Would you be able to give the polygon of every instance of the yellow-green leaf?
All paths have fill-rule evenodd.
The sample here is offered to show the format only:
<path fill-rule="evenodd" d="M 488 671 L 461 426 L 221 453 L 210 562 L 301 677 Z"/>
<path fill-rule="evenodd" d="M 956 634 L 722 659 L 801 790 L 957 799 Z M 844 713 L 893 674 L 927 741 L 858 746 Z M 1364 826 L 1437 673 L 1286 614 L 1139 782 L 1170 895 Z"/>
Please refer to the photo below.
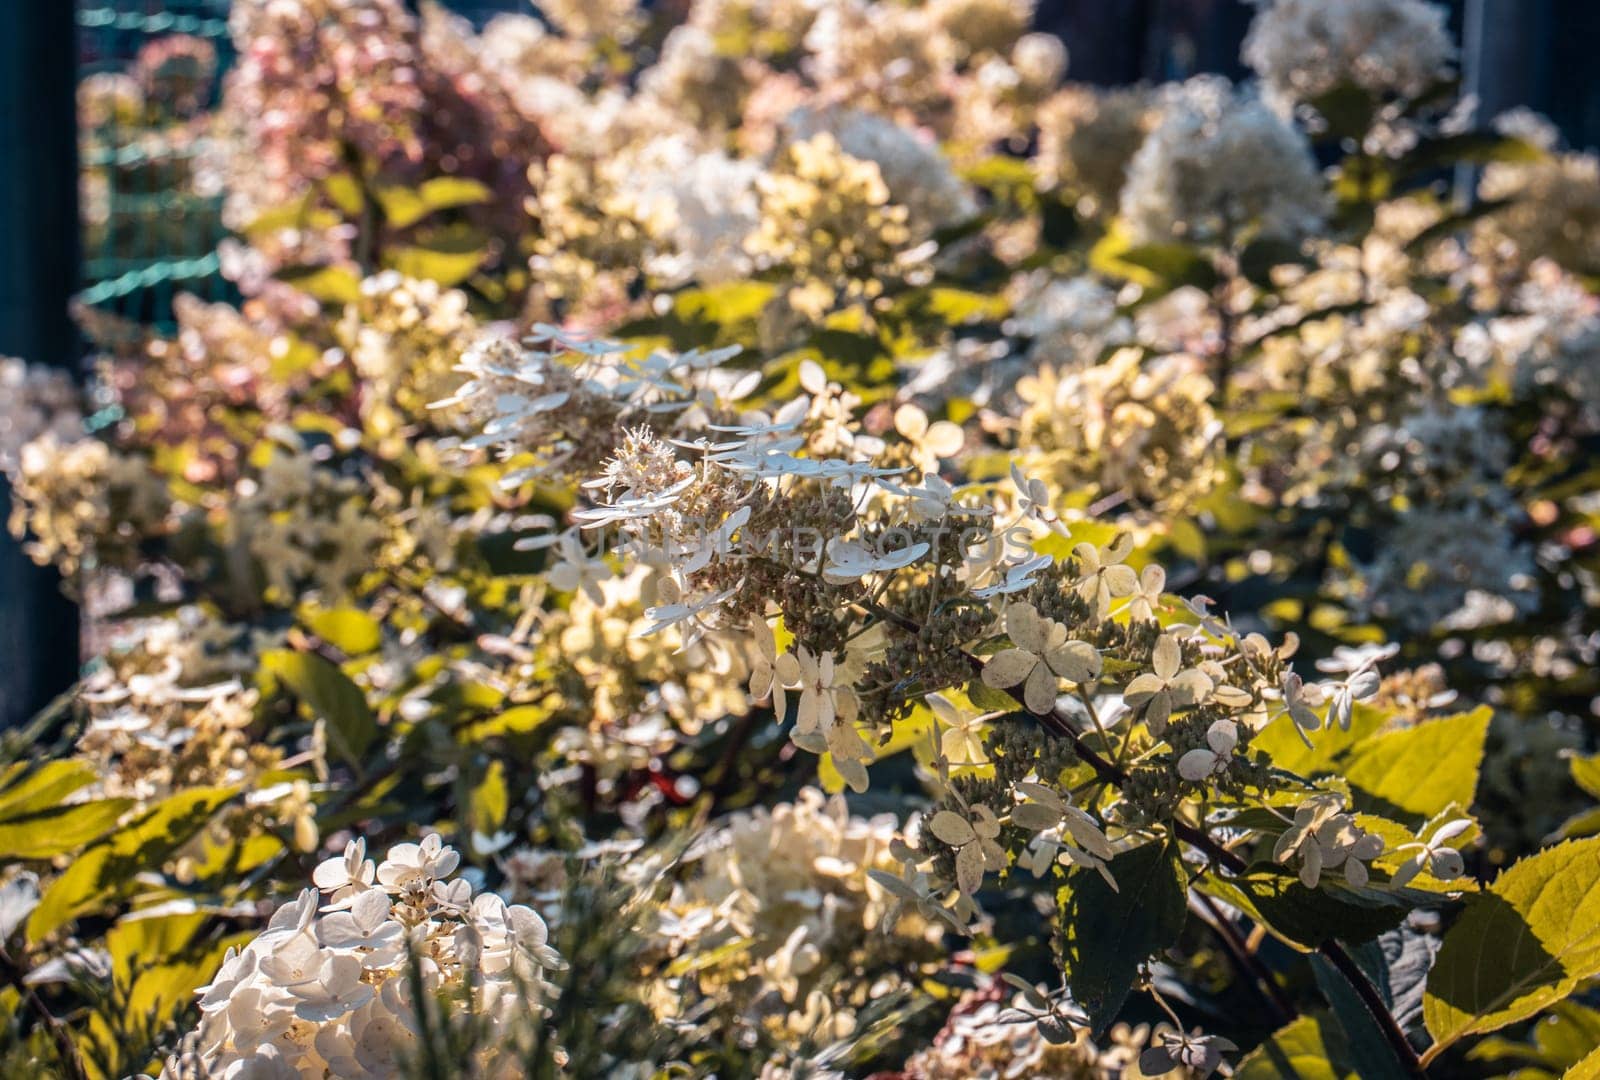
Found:
<path fill-rule="evenodd" d="M 330 201 L 348 218 L 355 219 L 362 211 L 365 201 L 360 183 L 349 172 L 338 172 L 327 177 L 323 182 L 323 188 Z"/>
<path fill-rule="evenodd" d="M 1374 736 L 1387 721 L 1387 713 L 1359 703 L 1353 710 L 1351 728 L 1347 731 L 1336 726 L 1312 734 L 1310 747 L 1297 732 L 1294 720 L 1287 715 L 1282 715 L 1267 725 L 1253 740 L 1252 749 L 1266 752 L 1274 766 L 1308 779 L 1338 770 L 1340 762 L 1360 744 Z"/>
<path fill-rule="evenodd" d="M 303 612 L 302 619 L 308 628 L 348 656 L 360 656 L 378 649 L 382 639 L 380 624 L 370 614 L 357 608 L 345 607 L 333 609 L 320 609 Z"/>
<path fill-rule="evenodd" d="M 1573 780 L 1583 791 L 1596 799 L 1600 799 L 1600 754 L 1584 756 L 1575 756 L 1570 759 L 1569 768 Z"/>
<path fill-rule="evenodd" d="M 1348 761 L 1345 772 L 1358 808 L 1417 824 L 1440 813 L 1451 804 L 1470 806 L 1475 796 L 1491 710 L 1486 707 L 1375 736 L 1357 746 Z"/>
<path fill-rule="evenodd" d="M 435 211 L 448 208 L 479 204 L 488 201 L 492 194 L 488 188 L 479 181 L 458 177 L 437 177 L 414 188 L 398 185 L 388 185 L 377 188 L 375 195 L 383 211 L 386 224 L 397 229 L 404 229 L 418 223 Z"/>
<path fill-rule="evenodd" d="M 1301 1017 L 1275 1033 L 1242 1060 L 1234 1073 L 1235 1080 L 1353 1080 L 1359 1075 L 1348 1063 L 1348 1050 L 1345 1038 L 1336 1021 L 1326 1014 L 1314 1014 Z"/>
<path fill-rule="evenodd" d="M 1582 982 L 1600 973 L 1600 837 L 1563 843 L 1522 860 L 1501 874 L 1489 890 L 1469 898 L 1467 910 L 1444 938 L 1424 995 L 1424 1021 L 1441 1048 L 1467 1035 L 1491 1031 L 1532 1016 L 1569 995 Z"/>
<path fill-rule="evenodd" d="M 509 798 L 503 763 L 497 760 L 490 764 L 482 779 L 471 791 L 470 812 L 474 830 L 486 834 L 494 834 L 505 821 L 509 806 Z"/>
<path fill-rule="evenodd" d="M 0 821 L 30 814 L 58 804 L 64 799 L 96 780 L 96 771 L 85 762 L 73 760 L 49 761 L 16 780 L 17 772 L 8 776 L 8 783 L 0 793 Z"/>
<path fill-rule="evenodd" d="M 357 274 L 348 268 L 336 266 L 302 266 L 285 268 L 276 273 L 277 278 L 323 303 L 341 305 L 359 301 L 361 282 Z"/>
<path fill-rule="evenodd" d="M 1600 1080 L 1600 1047 L 1597 1047 L 1563 1074 L 1562 1080 Z"/>
<path fill-rule="evenodd" d="M 94 910 L 135 886 L 138 873 L 161 866 L 171 853 L 202 829 L 216 811 L 236 794 L 235 788 L 196 788 L 173 794 L 86 850 L 45 890 L 27 923 L 28 940 L 36 942 L 79 915 Z"/>
<path fill-rule="evenodd" d="M 132 799 L 104 799 L 74 804 L 51 807 L 28 814 L 8 818 L 0 824 L 0 859 L 42 859 L 72 851 L 98 838 L 114 825 L 133 804 Z"/>

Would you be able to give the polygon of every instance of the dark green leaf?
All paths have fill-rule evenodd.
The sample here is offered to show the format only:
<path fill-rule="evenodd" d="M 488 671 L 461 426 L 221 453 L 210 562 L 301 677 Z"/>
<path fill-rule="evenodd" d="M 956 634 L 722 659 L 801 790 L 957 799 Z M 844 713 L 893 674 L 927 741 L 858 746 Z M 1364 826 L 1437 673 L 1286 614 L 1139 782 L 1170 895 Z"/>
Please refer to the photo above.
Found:
<path fill-rule="evenodd" d="M 363 693 L 339 668 L 318 656 L 286 649 L 269 650 L 261 657 L 262 668 L 290 689 L 312 712 L 325 721 L 329 745 L 347 761 L 358 766 L 377 733 L 377 725 Z"/>
<path fill-rule="evenodd" d="M 1115 891 L 1095 870 L 1079 867 L 1071 869 L 1059 894 L 1057 942 L 1074 1000 L 1088 1012 L 1092 1029 L 1099 1036 L 1116 1017 L 1137 980 L 1140 965 L 1176 942 L 1183 929 L 1187 915 L 1186 880 L 1174 846 L 1152 843 L 1116 855 L 1107 865 L 1118 886 Z"/>

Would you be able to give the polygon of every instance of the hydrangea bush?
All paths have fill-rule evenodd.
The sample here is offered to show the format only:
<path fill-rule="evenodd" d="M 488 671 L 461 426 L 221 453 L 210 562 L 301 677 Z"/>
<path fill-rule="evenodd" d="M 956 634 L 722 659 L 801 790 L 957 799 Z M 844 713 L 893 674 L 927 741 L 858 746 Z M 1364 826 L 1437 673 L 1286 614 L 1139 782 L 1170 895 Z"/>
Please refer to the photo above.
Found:
<path fill-rule="evenodd" d="M 1243 52 L 1254 77 L 1104 91 L 1067 82 L 1069 58 L 1014 0 L 562 6 L 473 28 L 435 7 L 388 0 L 235 0 L 236 51 L 199 168 L 224 194 L 237 307 L 181 298 L 173 337 L 96 321 L 97 355 L 81 382 L 12 360 L 0 367 L 0 451 L 17 535 L 89 611 L 94 655 L 74 691 L 0 742 L 0 1049 L 7 1074 L 83 1077 L 701 1077 L 1590 1076 L 1600 1067 L 1596 678 L 1600 307 L 1587 240 L 1600 171 L 1530 114 L 1480 119 L 1460 96 L 1443 11 L 1419 0 L 1261 3 Z M 1481 166 L 1476 189 L 1449 189 L 1459 165 Z"/>

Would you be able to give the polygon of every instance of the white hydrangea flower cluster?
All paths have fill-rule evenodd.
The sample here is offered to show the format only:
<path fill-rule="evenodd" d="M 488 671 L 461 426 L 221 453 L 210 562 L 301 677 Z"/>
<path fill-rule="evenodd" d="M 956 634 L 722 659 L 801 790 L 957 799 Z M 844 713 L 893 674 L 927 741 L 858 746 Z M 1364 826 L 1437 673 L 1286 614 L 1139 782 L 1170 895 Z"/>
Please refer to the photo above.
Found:
<path fill-rule="evenodd" d="M 29 364 L 14 358 L 0 357 L 0 473 L 11 474 L 19 468 L 23 446 L 37 439 L 49 437 L 62 444 L 69 444 L 83 437 L 83 419 L 80 409 L 78 392 L 67 375 L 62 371 Z"/>
<path fill-rule="evenodd" d="M 1262 236 L 1292 240 L 1313 230 L 1326 213 L 1326 193 L 1305 137 L 1248 90 L 1240 90 L 1221 77 L 1201 76 L 1174 87 L 1167 94 L 1160 120 L 1129 165 L 1127 182 L 1121 194 L 1121 210 L 1138 242 L 1153 243 L 1184 239 L 1192 242 L 1230 244 L 1248 231 Z"/>
<path fill-rule="evenodd" d="M 761 170 L 756 162 L 731 157 L 721 150 L 699 152 L 686 138 L 675 135 L 651 141 L 630 157 L 624 195 L 637 203 L 639 220 L 651 222 L 654 242 L 644 267 L 667 285 L 695 281 L 711 286 L 748 276 L 753 264 L 743 245 L 758 223 L 759 207 L 755 184 Z"/>
<path fill-rule="evenodd" d="M 417 1004 L 412 998 L 413 964 L 428 994 L 469 993 L 478 1012 L 506 1032 L 515 1018 L 537 1013 L 551 989 L 542 976 L 566 965 L 549 944 L 547 924 L 531 907 L 507 905 L 496 893 L 474 894 L 468 880 L 449 880 L 461 859 L 436 833 L 419 842 L 395 844 L 380 864 L 367 859 L 364 839 L 351 840 L 342 856 L 323 861 L 312 874 L 316 885 L 274 913 L 266 930 L 238 952 L 230 949 L 212 983 L 200 989 L 201 1024 L 164 1068 L 163 1078 L 356 1078 L 400 1076 L 418 1036 Z M 492 1042 L 471 1065 L 474 1076 L 513 1078 L 523 1073 L 508 1041 Z"/>
<path fill-rule="evenodd" d="M 841 150 L 850 157 L 877 165 L 892 202 L 906 207 L 913 232 L 922 235 L 944 226 L 955 224 L 972 216 L 978 208 L 971 192 L 955 174 L 947 157 L 933 144 L 918 137 L 913 131 L 882 116 L 850 108 L 803 108 L 790 115 L 787 123 L 793 138 L 802 142 L 824 132 L 833 136 Z"/>
<path fill-rule="evenodd" d="M 1118 310 L 1118 295 L 1113 289 L 1091 277 L 1059 278 L 1036 271 L 1021 283 L 1024 290 L 1016 306 L 1016 330 L 1032 340 L 1028 356 L 1034 364 L 1049 364 L 1060 370 L 1071 370 L 1096 364 L 1108 347 L 1132 343 L 1133 322 Z"/>
<path fill-rule="evenodd" d="M 1557 387 L 1581 405 L 1586 428 L 1600 428 L 1600 299 L 1594 296 L 1574 277 L 1549 260 L 1540 260 L 1531 268 L 1528 282 L 1515 290 L 1510 313 L 1464 326 L 1455 338 L 1454 352 L 1476 372 L 1503 373 L 1520 396 L 1530 397 Z"/>
<path fill-rule="evenodd" d="M 1433 405 L 1411 414 L 1396 423 L 1376 426 L 1365 437 L 1360 453 L 1368 474 L 1384 477 L 1373 485 L 1379 493 L 1392 489 L 1393 497 L 1420 508 L 1401 515 L 1364 572 L 1369 575 L 1362 596 L 1373 608 L 1421 633 L 1460 610 L 1474 592 L 1502 598 L 1515 608 L 1529 609 L 1535 602 L 1533 552 L 1516 538 L 1513 526 L 1523 512 L 1503 479 L 1512 461 L 1512 447 L 1504 433 L 1492 427 L 1479 407 L 1449 408 Z"/>
<path fill-rule="evenodd" d="M 789 1006 L 804 1001 L 818 990 L 817 979 L 827 965 L 869 948 L 904 956 L 933 929 L 926 920 L 910 916 L 898 921 L 893 935 L 872 932 L 888 927 L 898 901 L 868 875 L 872 869 L 892 875 L 902 868 L 897 855 L 898 822 L 892 813 L 867 819 L 850 815 L 842 797 L 828 797 L 815 788 L 804 788 L 794 802 L 733 814 L 690 854 L 693 876 L 675 886 L 661 913 L 657 931 L 662 947 L 675 954 L 691 951 L 713 959 L 729 943 L 748 943 L 714 964 L 719 977 L 772 991 Z"/>
<path fill-rule="evenodd" d="M 1456 53 L 1447 24 L 1448 10 L 1443 6 L 1416 0 L 1254 0 L 1263 8 L 1252 24 L 1242 48 L 1242 60 L 1260 76 L 1269 101 L 1284 112 L 1350 83 L 1378 97 L 1416 98 L 1449 74 Z"/>
<path fill-rule="evenodd" d="M 759 383 L 759 372 L 722 371 L 719 366 L 738 352 L 737 347 L 672 354 L 658 351 L 634 360 L 631 347 L 610 341 L 588 340 L 540 323 L 521 345 L 502 337 L 484 336 L 465 353 L 456 370 L 467 378 L 453 396 L 433 404 L 437 408 L 461 408 L 464 423 L 480 432 L 463 441 L 463 448 L 510 454 L 531 452 L 538 463 L 511 473 L 501 481 L 510 487 L 552 474 L 574 458 L 583 470 L 609 454 L 617 426 L 649 422 L 669 428 L 675 419 L 719 403 L 744 397 Z"/>

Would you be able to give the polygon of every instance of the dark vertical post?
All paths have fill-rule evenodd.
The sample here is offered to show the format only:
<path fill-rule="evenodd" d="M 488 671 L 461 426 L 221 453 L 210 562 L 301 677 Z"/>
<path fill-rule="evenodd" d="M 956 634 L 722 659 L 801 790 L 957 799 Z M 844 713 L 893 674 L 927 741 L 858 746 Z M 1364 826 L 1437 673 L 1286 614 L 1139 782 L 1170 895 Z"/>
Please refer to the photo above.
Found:
<path fill-rule="evenodd" d="M 1143 63 L 1155 0 L 1118 0 L 1108 3 L 1098 0 L 1040 0 L 1036 7 L 1035 29 L 1061 36 L 1069 51 L 1068 80 L 1103 86 L 1117 86 L 1135 82 L 1144 76 Z"/>
<path fill-rule="evenodd" d="M 75 102 L 76 82 L 76 33 L 74 0 L 0 2 L 0 353 L 77 370 L 82 350 L 68 311 L 69 298 L 78 286 L 79 260 Z M 14 726 L 71 684 L 80 668 L 77 610 L 61 595 L 55 574 L 35 568 L 0 529 L 0 723 Z M 9 498 L 0 482 L 0 518 L 9 514 Z"/>
<path fill-rule="evenodd" d="M 1479 117 L 1486 120 L 1515 105 L 1542 106 L 1537 90 L 1538 74 L 1534 60 L 1539 9 L 1545 5 L 1527 0 L 1468 0 L 1466 6 L 1463 48 L 1463 88 L 1479 98 Z"/>

